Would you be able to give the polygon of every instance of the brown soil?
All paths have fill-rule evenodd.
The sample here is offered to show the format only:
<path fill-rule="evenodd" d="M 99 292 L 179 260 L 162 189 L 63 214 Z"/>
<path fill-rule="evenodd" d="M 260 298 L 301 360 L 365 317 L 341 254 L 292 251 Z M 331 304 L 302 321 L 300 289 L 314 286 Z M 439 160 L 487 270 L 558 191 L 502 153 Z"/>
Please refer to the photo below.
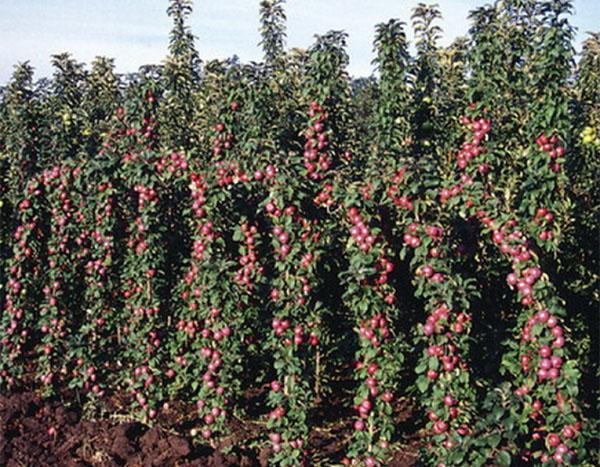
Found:
<path fill-rule="evenodd" d="M 194 445 L 189 438 L 176 433 L 187 433 L 186 417 L 182 417 L 180 411 L 173 409 L 162 417 L 158 425 L 150 427 L 134 421 L 117 421 L 113 419 L 85 420 L 77 409 L 67 408 L 59 401 L 44 400 L 33 392 L 26 392 L 6 397 L 0 395 L 0 466 L 15 467 L 29 466 L 33 467 L 56 466 L 64 467 L 103 466 L 153 466 L 262 467 L 268 464 L 269 450 L 246 447 L 253 442 L 265 436 L 265 426 L 255 421 L 232 419 L 230 428 L 231 434 L 223 443 L 223 448 L 228 445 L 237 447 L 232 453 L 226 454 L 203 445 Z M 321 407 L 312 416 L 320 422 L 310 439 L 316 465 L 338 465 L 343 455 L 345 442 L 349 438 L 350 414 L 333 405 Z M 388 467 L 413 466 L 416 462 L 418 441 L 414 437 L 407 444 L 400 446 Z M 398 409 L 398 424 L 411 426 L 410 412 L 406 406 Z"/>

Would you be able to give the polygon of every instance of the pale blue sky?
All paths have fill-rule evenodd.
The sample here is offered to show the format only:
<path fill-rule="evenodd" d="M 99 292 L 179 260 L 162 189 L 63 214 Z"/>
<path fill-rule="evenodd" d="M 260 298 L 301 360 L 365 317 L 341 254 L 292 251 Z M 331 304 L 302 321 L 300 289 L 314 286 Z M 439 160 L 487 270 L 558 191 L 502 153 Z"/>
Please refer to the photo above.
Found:
<path fill-rule="evenodd" d="M 140 65 L 160 62 L 166 55 L 170 22 L 166 14 L 167 0 L 0 0 L 0 85 L 6 83 L 12 73 L 13 65 L 19 61 L 30 60 L 37 72 L 37 78 L 51 74 L 50 54 L 70 51 L 78 60 L 88 62 L 98 55 L 114 57 L 119 72 L 135 71 Z M 315 33 L 323 33 L 331 29 L 345 29 L 349 34 L 350 72 L 357 76 L 368 76 L 371 71 L 373 29 L 375 24 L 393 17 L 409 22 L 412 9 L 419 0 L 288 0 L 286 9 L 288 14 L 288 45 L 292 47 L 305 47 L 311 44 Z M 203 59 L 222 58 L 236 54 L 244 61 L 260 60 L 258 9 L 259 0 L 196 0 L 194 13 L 190 23 L 197 38 L 197 46 Z M 468 11 L 487 2 L 485 0 L 437 0 L 443 12 L 444 44 L 467 32 L 469 25 L 466 19 Z M 571 21 L 578 29 L 578 44 L 585 36 L 585 31 L 600 29 L 600 0 L 574 0 L 576 11 Z"/>

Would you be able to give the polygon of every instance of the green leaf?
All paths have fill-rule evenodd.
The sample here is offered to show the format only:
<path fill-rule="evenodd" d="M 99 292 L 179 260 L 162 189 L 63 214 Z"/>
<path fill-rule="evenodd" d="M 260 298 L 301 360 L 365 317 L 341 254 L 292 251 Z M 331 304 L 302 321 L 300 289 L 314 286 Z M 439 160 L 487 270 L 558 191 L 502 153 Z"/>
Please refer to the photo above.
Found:
<path fill-rule="evenodd" d="M 495 448 L 500 444 L 501 438 L 500 434 L 494 434 L 490 436 L 489 436 L 488 440 L 489 444 L 492 448 Z"/>
<path fill-rule="evenodd" d="M 421 393 L 425 393 L 426 392 L 429 385 L 429 381 L 426 377 L 422 375 L 417 378 L 416 383 L 417 387 Z"/>
<path fill-rule="evenodd" d="M 506 451 L 501 451 L 496 455 L 496 460 L 500 466 L 505 466 L 509 467 L 511 464 L 511 455 Z"/>

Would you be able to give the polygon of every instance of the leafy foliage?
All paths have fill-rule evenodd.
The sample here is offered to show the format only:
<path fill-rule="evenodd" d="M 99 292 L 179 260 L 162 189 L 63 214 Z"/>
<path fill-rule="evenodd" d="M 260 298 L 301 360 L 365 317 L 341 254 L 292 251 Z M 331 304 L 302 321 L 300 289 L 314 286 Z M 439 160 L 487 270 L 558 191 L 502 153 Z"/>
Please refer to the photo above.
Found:
<path fill-rule="evenodd" d="M 412 17 L 417 53 L 411 56 L 404 23 L 396 18 L 375 26 L 373 76 L 353 80 L 348 73 L 347 33 L 334 30 L 318 36 L 309 48 L 286 50 L 285 1 L 265 0 L 260 3 L 260 31 L 265 63 L 242 63 L 236 58 L 201 62 L 188 21 L 194 7 L 190 0 L 171 0 L 167 12 L 173 23 L 166 60 L 125 76 L 116 74 L 112 59 L 98 57 L 89 69 L 66 53 L 53 56 L 54 76 L 37 82 L 28 62 L 19 64 L 0 97 L 0 386 L 8 392 L 32 387 L 46 395 L 84 402 L 88 415 L 103 416 L 109 400 L 120 399 L 127 414 L 151 425 L 174 407 L 180 408 L 193 441 L 218 449 L 246 449 L 228 444 L 234 417 L 259 418 L 265 434 L 253 443 L 269 450 L 274 465 L 308 465 L 321 462 L 371 466 L 389 464 L 405 435 L 398 413 L 409 400 L 419 414 L 423 462 L 435 465 L 597 464 L 598 336 L 598 182 L 600 50 L 598 33 L 591 33 L 575 65 L 570 0 L 500 0 L 471 12 L 469 35 L 442 48 L 438 5 L 418 4 Z M 343 454 L 329 458 L 317 449 L 314 433 L 323 428 L 322 410 L 335 400 L 349 412 L 341 416 L 348 431 Z"/>

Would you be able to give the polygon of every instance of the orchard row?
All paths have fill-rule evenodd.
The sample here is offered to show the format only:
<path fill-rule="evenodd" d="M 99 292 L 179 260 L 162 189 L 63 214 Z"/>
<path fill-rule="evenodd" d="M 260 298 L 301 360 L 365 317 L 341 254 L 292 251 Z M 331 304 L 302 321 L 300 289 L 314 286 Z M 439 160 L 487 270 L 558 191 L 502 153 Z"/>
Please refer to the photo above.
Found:
<path fill-rule="evenodd" d="M 273 465 L 306 465 L 323 460 L 310 435 L 323 423 L 313 415 L 328 397 L 339 396 L 353 416 L 340 416 L 348 431 L 343 457 L 325 462 L 367 466 L 386 465 L 405 437 L 397 418 L 403 400 L 416 403 L 424 460 L 434 465 L 593 464 L 595 372 L 594 344 L 597 256 L 594 246 L 596 186 L 587 174 L 597 166 L 598 85 L 599 36 L 588 39 L 573 80 L 572 30 L 566 19 L 570 2 L 504 1 L 473 11 L 469 42 L 459 40 L 447 48 L 438 46 L 437 8 L 419 4 L 413 17 L 417 54 L 409 56 L 404 24 L 394 19 L 376 26 L 377 79 L 350 80 L 346 70 L 345 34 L 334 31 L 319 37 L 311 49 L 286 51 L 283 1 L 261 1 L 261 23 L 266 63 L 243 65 L 234 60 L 201 64 L 186 23 L 191 2 L 173 0 L 168 11 L 174 22 L 169 55 L 163 67 L 147 67 L 125 78 L 115 74 L 110 60 L 98 59 L 89 71 L 65 54 L 53 58 L 56 72 L 51 82 L 34 83 L 31 66 L 20 65 L 3 93 L 0 120 L 2 238 L 0 316 L 0 384 L 6 392 L 34 388 L 49 397 L 75 398 L 93 413 L 101 413 L 110 400 L 124 400 L 127 414 L 152 425 L 182 403 L 195 413 L 189 436 L 218 450 L 225 445 L 234 418 L 248 416 L 247 395 L 256 390 L 265 395 L 260 417 L 269 431 L 258 443 L 271 448 Z"/>

